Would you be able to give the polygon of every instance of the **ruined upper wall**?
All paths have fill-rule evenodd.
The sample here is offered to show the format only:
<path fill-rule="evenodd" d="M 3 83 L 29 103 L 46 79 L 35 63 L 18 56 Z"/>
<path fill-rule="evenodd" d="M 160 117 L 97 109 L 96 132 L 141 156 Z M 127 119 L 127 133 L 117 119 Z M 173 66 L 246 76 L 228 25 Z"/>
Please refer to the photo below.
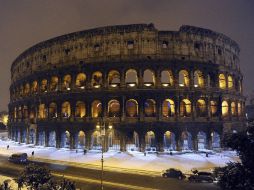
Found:
<path fill-rule="evenodd" d="M 155 65 L 157 60 L 170 60 L 175 59 L 206 62 L 207 64 L 212 63 L 228 66 L 233 69 L 239 69 L 239 48 L 236 42 L 224 35 L 210 30 L 191 26 L 182 26 L 179 31 L 158 31 L 153 24 L 134 24 L 128 25 L 109 26 L 67 34 L 39 43 L 25 51 L 13 62 L 11 70 L 12 76 L 12 82 L 28 75 L 36 71 L 47 69 L 52 69 L 63 65 L 84 63 L 105 62 L 139 61 L 147 58 L 155 60 Z"/>

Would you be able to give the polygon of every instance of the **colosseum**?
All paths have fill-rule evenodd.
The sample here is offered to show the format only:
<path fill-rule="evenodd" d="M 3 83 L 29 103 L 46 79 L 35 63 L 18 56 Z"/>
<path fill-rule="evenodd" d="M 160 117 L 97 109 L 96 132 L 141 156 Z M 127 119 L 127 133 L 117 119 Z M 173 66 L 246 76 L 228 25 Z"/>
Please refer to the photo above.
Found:
<path fill-rule="evenodd" d="M 242 90 L 243 75 L 240 70 L 239 61 L 239 47 L 237 43 L 223 34 L 207 29 L 191 26 L 182 25 L 178 31 L 161 31 L 155 28 L 153 23 L 109 26 L 76 32 L 53 38 L 39 43 L 28 49 L 16 58 L 11 67 L 11 78 L 9 112 L 9 138 L 18 142 L 49 147 L 77 149 L 100 150 L 103 146 L 105 150 L 130 151 L 156 151 L 165 152 L 175 150 L 179 151 L 188 150 L 217 149 L 221 147 L 221 139 L 225 133 L 242 130 L 245 125 L 244 113 L 245 99 Z"/>

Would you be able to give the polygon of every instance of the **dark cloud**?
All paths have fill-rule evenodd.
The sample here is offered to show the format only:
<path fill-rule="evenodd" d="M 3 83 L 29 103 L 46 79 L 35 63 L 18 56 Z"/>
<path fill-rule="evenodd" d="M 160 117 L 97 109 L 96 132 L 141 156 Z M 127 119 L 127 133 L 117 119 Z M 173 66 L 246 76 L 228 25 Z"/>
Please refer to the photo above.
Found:
<path fill-rule="evenodd" d="M 254 71 L 254 66 L 252 62 L 254 59 L 254 27 L 253 23 L 254 15 L 254 1 L 250 0 L 204 0 L 197 0 L 193 1 L 187 0 L 92 0 L 35 0 L 0 0 L 0 63 L 1 67 L 0 78 L 0 85 L 1 89 L 0 98 L 0 110 L 6 110 L 9 100 L 10 70 L 11 63 L 18 55 L 31 46 L 39 42 L 62 34 L 102 26 L 119 24 L 142 23 L 149 23 L 153 22 L 158 29 L 169 30 L 177 30 L 183 24 L 187 24 L 211 29 L 225 34 L 238 42 L 241 48 L 241 69 L 245 77 L 244 84 L 245 95 L 247 95 L 253 90 L 252 79 Z"/>

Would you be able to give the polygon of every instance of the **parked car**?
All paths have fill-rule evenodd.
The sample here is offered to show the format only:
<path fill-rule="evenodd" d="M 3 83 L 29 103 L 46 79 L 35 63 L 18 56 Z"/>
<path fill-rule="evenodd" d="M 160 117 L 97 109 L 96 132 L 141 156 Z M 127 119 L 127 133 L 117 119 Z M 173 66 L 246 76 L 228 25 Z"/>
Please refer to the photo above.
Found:
<path fill-rule="evenodd" d="M 157 153 L 156 147 L 149 147 L 151 148 L 147 148 L 146 147 L 145 152 L 149 154 L 152 153 Z"/>
<path fill-rule="evenodd" d="M 172 178 L 181 179 L 179 180 L 186 178 L 186 176 L 179 170 L 173 168 L 169 168 L 171 169 L 168 169 L 164 171 L 163 170 L 162 177 L 168 178 Z"/>
<path fill-rule="evenodd" d="M 24 164 L 28 163 L 28 157 L 27 153 L 15 153 L 17 154 L 12 154 L 8 159 L 9 161 L 15 163 Z"/>
<path fill-rule="evenodd" d="M 207 182 L 212 183 L 214 180 L 212 173 L 208 172 L 196 172 L 198 173 L 192 175 L 187 179 L 191 182 Z"/>

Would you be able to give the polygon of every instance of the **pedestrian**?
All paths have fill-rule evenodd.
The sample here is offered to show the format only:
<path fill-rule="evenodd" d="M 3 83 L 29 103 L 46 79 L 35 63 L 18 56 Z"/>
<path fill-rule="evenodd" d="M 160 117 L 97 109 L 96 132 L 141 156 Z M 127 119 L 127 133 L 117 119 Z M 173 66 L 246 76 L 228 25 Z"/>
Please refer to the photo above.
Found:
<path fill-rule="evenodd" d="M 32 154 L 33 157 L 34 155 L 34 151 L 33 150 L 31 154 Z"/>
<path fill-rule="evenodd" d="M 170 153 L 171 157 L 173 154 L 171 150 Z"/>
<path fill-rule="evenodd" d="M 206 157 L 208 157 L 208 153 L 206 151 Z"/>
<path fill-rule="evenodd" d="M 144 156 L 146 156 L 146 152 L 144 152 Z"/>
<path fill-rule="evenodd" d="M 9 149 L 9 145 L 7 145 L 7 151 Z"/>
<path fill-rule="evenodd" d="M 86 151 L 88 150 L 84 149 L 84 155 L 88 152 Z"/>

